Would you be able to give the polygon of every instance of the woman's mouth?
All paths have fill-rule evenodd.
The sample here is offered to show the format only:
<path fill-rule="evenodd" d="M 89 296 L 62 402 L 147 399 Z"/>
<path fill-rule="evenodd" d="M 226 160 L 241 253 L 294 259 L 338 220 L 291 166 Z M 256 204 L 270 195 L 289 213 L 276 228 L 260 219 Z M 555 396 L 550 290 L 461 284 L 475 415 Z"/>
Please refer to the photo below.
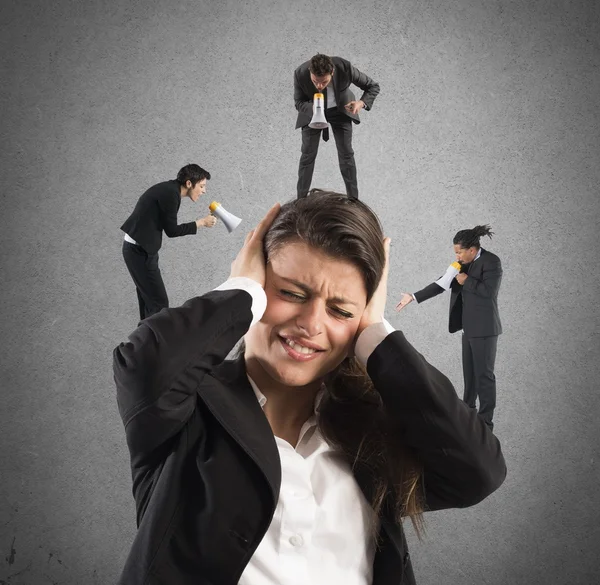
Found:
<path fill-rule="evenodd" d="M 324 351 L 308 347 L 288 338 L 279 337 L 279 340 L 289 356 L 295 360 L 303 362 L 312 360 Z"/>

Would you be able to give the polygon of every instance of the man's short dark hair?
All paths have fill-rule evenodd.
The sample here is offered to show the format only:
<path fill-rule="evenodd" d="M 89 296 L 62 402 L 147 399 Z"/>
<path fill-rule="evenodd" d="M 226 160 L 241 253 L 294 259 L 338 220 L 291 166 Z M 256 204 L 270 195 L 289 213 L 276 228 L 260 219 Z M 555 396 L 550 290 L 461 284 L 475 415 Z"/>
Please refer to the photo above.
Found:
<path fill-rule="evenodd" d="M 333 60 L 329 56 L 322 54 L 317 54 L 311 58 L 309 65 L 309 70 L 314 76 L 321 77 L 327 75 L 333 74 L 334 70 L 334 65 Z"/>
<path fill-rule="evenodd" d="M 196 164 L 188 164 L 180 169 L 176 178 L 177 182 L 181 185 L 185 185 L 188 180 L 191 181 L 192 185 L 193 186 L 200 181 L 206 178 L 208 181 L 211 178 L 210 173 L 198 165 Z"/>

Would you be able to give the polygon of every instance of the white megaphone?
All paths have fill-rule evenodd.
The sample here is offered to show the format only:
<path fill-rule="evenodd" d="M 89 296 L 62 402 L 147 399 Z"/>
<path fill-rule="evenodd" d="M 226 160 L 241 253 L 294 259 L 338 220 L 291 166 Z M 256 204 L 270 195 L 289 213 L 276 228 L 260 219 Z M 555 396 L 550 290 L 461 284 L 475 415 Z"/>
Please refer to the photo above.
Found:
<path fill-rule="evenodd" d="M 313 110 L 313 116 L 311 121 L 309 124 L 309 128 L 320 129 L 324 129 L 328 127 L 328 123 L 325 117 L 324 108 L 324 94 L 320 93 L 314 93 Z"/>
<path fill-rule="evenodd" d="M 240 224 L 242 220 L 226 210 L 222 207 L 220 203 L 214 201 L 210 203 L 209 208 L 211 214 L 222 220 L 229 233 L 235 230 L 236 227 Z"/>
<path fill-rule="evenodd" d="M 449 290 L 451 287 L 453 279 L 459 274 L 461 269 L 461 265 L 459 262 L 455 261 L 448 267 L 444 275 L 434 282 L 445 290 Z"/>

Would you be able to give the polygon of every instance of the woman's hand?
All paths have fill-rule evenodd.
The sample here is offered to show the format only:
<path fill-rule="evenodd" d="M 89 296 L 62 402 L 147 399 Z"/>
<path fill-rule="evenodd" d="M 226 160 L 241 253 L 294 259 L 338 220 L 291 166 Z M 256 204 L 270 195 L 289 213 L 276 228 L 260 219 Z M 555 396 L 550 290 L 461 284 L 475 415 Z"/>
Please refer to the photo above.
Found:
<path fill-rule="evenodd" d="M 249 232 L 245 239 L 244 245 L 231 265 L 230 278 L 237 277 L 246 277 L 258 282 L 264 289 L 266 277 L 266 264 L 263 251 L 263 240 L 266 233 L 280 211 L 280 204 L 276 203 L 259 223 L 256 228 Z"/>
<path fill-rule="evenodd" d="M 356 338 L 371 324 L 382 322 L 385 310 L 387 295 L 387 285 L 389 269 L 389 254 L 391 239 L 387 236 L 383 241 L 385 256 L 385 263 L 381 279 L 375 292 L 366 307 L 361 318 L 357 332 Z"/>

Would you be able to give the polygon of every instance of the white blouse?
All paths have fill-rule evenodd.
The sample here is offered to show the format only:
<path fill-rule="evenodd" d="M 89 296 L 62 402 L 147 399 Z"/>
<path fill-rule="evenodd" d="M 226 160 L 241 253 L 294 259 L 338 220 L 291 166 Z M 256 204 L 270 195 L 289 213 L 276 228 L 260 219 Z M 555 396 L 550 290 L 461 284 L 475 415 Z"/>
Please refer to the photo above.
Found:
<path fill-rule="evenodd" d="M 370 523 L 373 519 L 373 511 L 356 482 L 348 464 L 326 442 L 317 428 L 318 410 L 301 428 L 296 448 L 281 438 L 275 436 L 282 467 L 282 483 L 275 513 L 267 532 L 242 574 L 238 585 L 370 585 L 372 581 L 372 570 L 375 548 L 369 533 Z M 260 404 L 264 407 L 266 399 L 250 379 Z"/>

